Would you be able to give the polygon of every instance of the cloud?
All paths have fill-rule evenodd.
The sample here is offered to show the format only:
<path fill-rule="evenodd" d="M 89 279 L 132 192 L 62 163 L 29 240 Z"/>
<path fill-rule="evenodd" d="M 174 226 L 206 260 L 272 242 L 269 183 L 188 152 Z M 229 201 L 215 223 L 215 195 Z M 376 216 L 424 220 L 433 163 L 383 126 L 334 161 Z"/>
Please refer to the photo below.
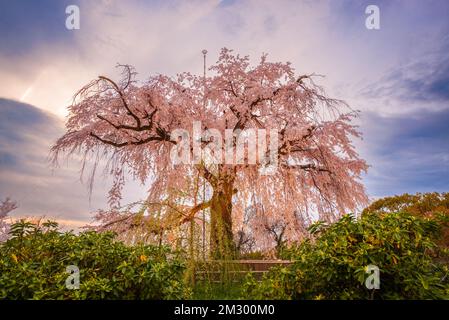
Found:
<path fill-rule="evenodd" d="M 68 163 L 55 170 L 49 165 L 48 156 L 50 147 L 59 136 L 63 134 L 64 130 L 62 120 L 33 106 L 12 100 L 0 98 L 0 198 L 10 197 L 18 202 L 19 208 L 13 212 L 13 217 L 26 216 L 43 216 L 52 217 L 75 226 L 90 221 L 92 211 L 106 207 L 106 196 L 110 181 L 99 179 L 96 184 L 90 202 L 86 185 L 80 183 L 79 163 L 75 160 Z M 146 189 L 136 184 L 132 184 L 125 195 L 127 201 L 138 200 Z"/>
<path fill-rule="evenodd" d="M 401 100 L 408 103 L 412 102 L 421 104 L 426 103 L 445 103 L 449 102 L 449 60 L 446 55 L 449 50 L 449 36 L 446 36 L 438 52 L 433 52 L 422 57 L 410 63 L 400 65 L 386 73 L 379 81 L 373 83 L 361 90 L 361 94 L 371 99 L 377 99 L 380 97 L 384 99 L 394 99 Z"/>
<path fill-rule="evenodd" d="M 57 28 L 60 35 L 35 43 L 27 53 L 14 56 L 0 55 L 0 95 L 18 100 L 25 96 L 24 101 L 61 116 L 66 114 L 65 107 L 69 104 L 73 93 L 90 80 L 101 74 L 116 76 L 115 63 L 126 63 L 135 66 L 141 80 L 145 80 L 150 74 L 161 73 L 172 75 L 185 71 L 200 73 L 202 69 L 202 49 L 208 49 L 208 65 L 215 61 L 221 48 L 228 47 L 242 54 L 249 54 L 255 63 L 263 53 L 269 53 L 269 59 L 276 61 L 291 61 L 300 73 L 317 73 L 327 75 L 329 80 L 323 78 L 323 84 L 332 87 L 351 78 L 366 69 L 366 60 L 373 60 L 380 48 L 364 48 L 374 34 L 366 34 L 363 22 L 364 12 L 362 7 L 357 13 L 360 25 L 354 26 L 353 33 L 363 33 L 365 37 L 349 37 L 343 32 L 339 32 L 333 16 L 338 15 L 341 22 L 348 18 L 333 2 L 285 1 L 281 5 L 272 1 L 183 1 L 157 2 L 128 1 L 81 1 L 80 5 L 81 15 L 81 30 L 67 31 L 60 18 L 65 15 L 51 6 L 46 9 L 58 16 L 58 24 L 45 26 L 44 30 Z M 26 24 L 31 28 L 36 27 L 40 30 L 40 24 L 31 19 Z M 348 55 L 364 56 L 364 59 L 347 59 Z M 4 45 L 14 47 L 14 43 L 9 41 Z M 18 36 L 10 33 L 8 40 Z M 19 31 L 19 38 L 27 39 Z M 55 39 L 71 39 L 61 41 Z"/>
<path fill-rule="evenodd" d="M 377 197 L 395 194 L 435 191 L 447 191 L 449 187 L 449 125 L 449 110 L 433 111 L 423 109 L 412 114 L 405 115 L 384 116 L 374 113 L 366 112 L 362 115 L 361 124 L 364 134 L 364 140 L 360 145 L 360 152 L 372 165 L 365 180 L 370 196 Z"/>
<path fill-rule="evenodd" d="M 73 33 L 66 32 L 66 30 L 60 26 L 64 26 L 66 17 L 65 12 L 65 7 L 78 1 L 70 0 L 61 0 L 57 1 L 49 0 L 42 0 L 38 2 L 31 0 L 23 0 L 19 1 L 8 1 L 1 4 L 0 17 L 0 37 L 2 40 L 2 46 L 0 46 L 0 54 L 12 57 L 23 55 L 41 45 L 42 43 L 51 44 L 51 43 L 65 45 L 73 40 Z"/>
<path fill-rule="evenodd" d="M 115 63 L 127 63 L 135 66 L 141 80 L 145 80 L 150 74 L 161 73 L 172 75 L 184 71 L 202 73 L 202 49 L 208 49 L 208 64 L 216 60 L 220 48 L 227 47 L 248 55 L 256 62 L 262 53 L 269 53 L 269 59 L 276 61 L 291 61 L 299 73 L 316 73 L 326 75 L 320 82 L 331 94 L 358 104 L 355 107 L 370 110 L 377 107 L 378 112 L 390 112 L 391 108 L 368 103 L 357 96 L 360 89 L 375 83 L 400 64 L 410 63 L 434 51 L 442 52 L 442 39 L 449 31 L 449 3 L 433 0 L 430 4 L 417 1 L 377 1 L 381 11 L 381 29 L 374 31 L 365 29 L 365 8 L 371 1 L 281 1 L 192 1 L 68 1 L 60 2 L 48 1 L 38 5 L 31 1 L 2 3 L 1 16 L 9 24 L 0 30 L 3 51 L 0 50 L 0 96 L 23 101 L 61 116 L 66 115 L 66 108 L 75 92 L 86 83 L 100 74 L 116 76 Z M 76 4 L 80 6 L 81 30 L 67 30 L 64 23 L 66 16 L 64 9 L 65 4 Z M 435 82 L 432 90 L 443 92 L 445 87 Z"/>
<path fill-rule="evenodd" d="M 90 205 L 86 188 L 79 181 L 78 163 L 70 162 L 52 174 L 47 161 L 48 150 L 53 141 L 64 132 L 62 119 L 74 93 L 92 79 L 102 74 L 117 77 L 116 63 L 127 63 L 135 66 L 140 80 L 144 80 L 151 74 L 162 73 L 172 75 L 184 71 L 202 73 L 202 49 L 208 49 L 207 61 L 209 65 L 215 61 L 220 48 L 227 47 L 250 57 L 255 64 L 262 53 L 268 53 L 270 61 L 291 61 L 298 73 L 314 73 L 326 75 L 317 82 L 325 87 L 331 96 L 347 100 L 352 107 L 362 110 L 361 128 L 365 134 L 365 140 L 359 144 L 362 155 L 373 165 L 365 179 L 370 194 L 377 196 L 410 191 L 447 189 L 447 132 L 443 124 L 447 117 L 449 61 L 446 56 L 449 49 L 449 1 L 376 1 L 380 8 L 381 29 L 374 31 L 365 29 L 365 8 L 371 1 L 233 1 L 126 1 L 108 0 L 98 1 L 68 0 L 39 2 L 24 0 L 20 1 L 3 1 L 0 5 L 0 97 L 9 98 L 0 100 L 0 196 L 10 195 L 18 200 L 21 205 L 16 214 L 42 214 L 59 215 L 68 220 L 89 220 L 91 210 L 105 207 L 108 181 L 98 181 Z M 65 7 L 69 4 L 78 4 L 81 11 L 81 30 L 65 29 Z M 130 184 L 125 202 L 142 198 L 146 187 Z"/>

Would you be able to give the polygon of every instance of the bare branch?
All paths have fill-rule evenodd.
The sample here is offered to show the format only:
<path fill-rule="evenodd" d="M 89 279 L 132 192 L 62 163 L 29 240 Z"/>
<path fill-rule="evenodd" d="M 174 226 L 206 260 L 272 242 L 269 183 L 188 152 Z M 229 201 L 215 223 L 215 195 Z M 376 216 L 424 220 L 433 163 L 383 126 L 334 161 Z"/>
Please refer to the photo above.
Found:
<path fill-rule="evenodd" d="M 209 208 L 211 205 L 210 201 L 206 201 L 208 202 L 203 202 L 193 207 L 188 214 L 183 217 L 180 222 L 182 224 L 186 222 L 191 221 L 194 217 L 196 213 L 202 210 Z"/>
<path fill-rule="evenodd" d="M 119 143 L 105 139 L 102 138 L 95 134 L 91 132 L 90 135 L 103 143 L 119 148 L 126 146 L 133 145 L 140 145 L 153 141 L 167 141 L 165 138 L 158 136 L 157 137 L 153 136 L 147 138 L 142 140 L 125 142 Z M 168 140 L 169 141 L 173 143 L 177 143 L 176 142 Z"/>
<path fill-rule="evenodd" d="M 123 105 L 131 116 L 133 117 L 136 122 L 138 128 L 139 127 L 141 126 L 141 122 L 138 116 L 133 113 L 129 107 L 127 102 L 122 91 L 119 87 L 114 81 L 107 77 L 103 76 L 99 76 L 99 79 L 109 82 L 113 87 L 115 90 L 119 95 L 123 103 Z"/>

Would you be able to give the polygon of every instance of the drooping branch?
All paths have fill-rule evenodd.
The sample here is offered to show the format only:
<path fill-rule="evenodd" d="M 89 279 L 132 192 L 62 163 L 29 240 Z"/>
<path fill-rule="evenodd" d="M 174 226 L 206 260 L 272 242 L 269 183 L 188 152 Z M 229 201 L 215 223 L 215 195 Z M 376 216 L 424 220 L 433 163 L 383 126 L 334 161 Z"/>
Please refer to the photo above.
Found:
<path fill-rule="evenodd" d="M 124 222 L 134 217 L 134 214 L 128 214 L 123 217 L 110 221 L 101 225 L 102 230 L 103 229 L 106 229 L 111 226 L 119 223 Z"/>
<path fill-rule="evenodd" d="M 302 147 L 297 145 L 299 143 L 303 142 L 308 139 L 312 137 L 317 128 L 318 127 L 313 125 L 307 129 L 307 133 L 301 137 L 296 139 L 288 140 L 284 140 L 283 144 L 278 148 L 278 154 L 279 156 L 294 152 L 299 152 L 308 151 Z M 281 138 L 284 138 L 285 134 L 285 127 L 284 129 L 280 131 Z"/>
<path fill-rule="evenodd" d="M 289 223 L 282 237 L 290 239 L 295 237 L 296 228 L 294 211 L 306 216 L 317 213 L 321 218 L 330 215 L 326 210 L 335 208 L 335 212 L 344 212 L 363 204 L 366 198 L 360 175 L 368 167 L 354 150 L 351 139 L 359 136 L 347 113 L 339 113 L 347 104 L 328 98 L 322 89 L 314 84 L 310 75 L 295 76 L 294 71 L 288 63 L 271 63 L 265 60 L 253 67 L 247 59 L 223 48 L 218 63 L 212 66 L 213 76 L 205 78 L 186 73 L 175 78 L 162 75 L 151 76 L 143 85 L 132 85 L 132 70 L 126 66 L 121 79 L 116 82 L 105 76 L 99 77 L 80 90 L 78 97 L 70 107 L 66 133 L 51 150 L 56 158 L 58 154 L 81 152 L 87 161 L 106 162 L 114 176 L 114 186 L 109 198 L 120 199 L 122 188 L 128 175 L 137 178 L 143 183 L 151 181 L 148 199 L 161 200 L 170 195 L 170 202 L 161 205 L 170 226 L 198 219 L 195 214 L 210 207 L 208 200 L 196 205 L 191 195 L 193 174 L 198 174 L 214 197 L 225 197 L 223 207 L 232 211 L 232 219 L 240 219 L 250 192 L 256 192 L 258 205 L 263 205 L 272 222 L 278 219 Z M 194 121 L 201 121 L 201 131 L 208 129 L 218 130 L 226 139 L 226 129 L 234 130 L 233 142 L 235 147 L 241 130 L 250 129 L 278 130 L 276 173 L 264 175 L 258 170 L 267 164 L 261 160 L 253 164 L 208 164 L 202 163 L 172 164 L 170 147 L 178 142 L 170 140 L 170 135 L 178 129 L 188 131 L 179 137 L 193 136 Z M 264 234 L 244 229 L 258 241 Z M 215 141 L 215 137 L 210 141 L 201 141 L 200 148 L 206 148 Z M 244 152 L 249 160 L 250 145 L 248 140 L 248 147 L 244 146 Z M 218 151 L 226 155 L 226 142 Z M 272 153 L 262 151 L 269 160 Z M 190 141 L 190 151 L 192 156 L 194 144 Z M 178 148 L 180 155 L 188 149 Z M 256 160 L 260 151 L 256 146 Z M 214 203 L 212 210 L 220 210 Z M 102 145 L 108 146 L 107 150 L 102 150 Z"/>
<path fill-rule="evenodd" d="M 99 115 L 96 116 L 101 120 L 105 121 L 116 129 L 119 130 L 123 129 L 135 131 L 139 132 L 144 131 L 149 131 L 152 129 L 153 125 L 153 124 L 151 121 L 149 125 L 137 126 L 131 126 L 122 124 L 118 125 L 109 120 L 106 117 Z"/>
<path fill-rule="evenodd" d="M 191 221 L 199 211 L 204 210 L 210 207 L 211 206 L 211 202 L 210 201 L 206 201 L 199 204 L 190 209 L 190 210 L 187 215 L 186 213 L 182 219 L 181 218 L 180 224 L 182 224 L 186 222 Z"/>
<path fill-rule="evenodd" d="M 140 145 L 151 142 L 152 141 L 167 141 L 176 144 L 176 143 L 177 142 L 168 140 L 164 137 L 158 136 L 151 136 L 145 139 L 134 141 L 122 142 L 120 143 L 109 140 L 102 138 L 95 134 L 91 132 L 90 136 L 108 145 L 110 145 L 114 147 L 119 148 L 126 146 L 133 145 Z"/>
<path fill-rule="evenodd" d="M 196 166 L 196 167 L 199 173 L 214 187 L 217 185 L 218 181 L 217 177 L 208 170 L 204 164 L 200 164 Z"/>
<path fill-rule="evenodd" d="M 103 80 L 110 83 L 114 89 L 119 95 L 122 102 L 129 115 L 131 115 L 134 119 L 136 123 L 137 127 L 139 127 L 141 126 L 141 122 L 138 116 L 132 112 L 121 89 L 119 87 L 114 81 L 107 77 L 103 76 L 99 76 L 99 79 Z"/>
<path fill-rule="evenodd" d="M 309 163 L 310 164 L 282 164 L 283 167 L 289 169 L 298 169 L 302 170 L 309 171 L 326 172 L 331 173 L 331 172 L 332 171 L 327 168 L 313 164 Z"/>

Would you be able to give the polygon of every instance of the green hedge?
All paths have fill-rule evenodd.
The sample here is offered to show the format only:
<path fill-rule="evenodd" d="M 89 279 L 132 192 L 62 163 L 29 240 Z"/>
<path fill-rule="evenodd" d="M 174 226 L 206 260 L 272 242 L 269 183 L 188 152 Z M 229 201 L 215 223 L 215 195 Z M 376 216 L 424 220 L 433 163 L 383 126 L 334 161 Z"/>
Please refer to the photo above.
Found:
<path fill-rule="evenodd" d="M 190 297 L 190 290 L 183 285 L 184 264 L 182 259 L 168 248 L 142 245 L 128 246 L 114 239 L 114 233 L 105 233 L 85 232 L 78 235 L 58 232 L 56 223 L 46 222 L 41 227 L 22 221 L 11 226 L 12 238 L 0 245 L 0 299 L 182 299 Z M 70 264 L 79 267 L 80 285 L 78 290 L 70 290 L 66 288 L 66 280 L 69 275 L 65 270 Z"/>
<path fill-rule="evenodd" d="M 435 244 L 441 232 L 442 221 L 417 217 L 405 213 L 373 214 L 366 213 L 359 220 L 347 214 L 336 223 L 328 226 L 320 222 L 313 225 L 310 230 L 314 237 L 289 250 L 284 256 L 295 260 L 292 266 L 275 268 L 266 275 L 261 283 L 256 282 L 254 278 L 248 276 L 244 291 L 244 298 L 265 299 L 449 299 L 449 271 L 446 259 L 440 258 L 447 255 L 447 250 Z M 380 289 L 368 289 L 364 284 L 370 273 L 365 272 L 368 265 L 376 265 L 380 270 Z"/>
<path fill-rule="evenodd" d="M 242 298 L 265 299 L 449 299 L 449 281 L 448 254 L 446 246 L 436 246 L 443 222 L 438 216 L 428 218 L 402 213 L 368 213 L 357 219 L 347 214 L 336 223 L 329 226 L 319 222 L 310 227 L 311 239 L 283 251 L 283 258 L 295 260 L 292 266 L 273 268 L 260 283 L 250 276 L 246 279 Z M 82 232 L 78 235 L 58 232 L 56 224 L 48 222 L 38 226 L 22 221 L 11 226 L 11 239 L 0 245 L 0 299 L 191 299 L 191 290 L 184 282 L 186 260 L 179 254 L 166 247 L 140 245 L 130 246 L 116 240 L 113 233 Z M 380 289 L 367 289 L 364 282 L 370 274 L 365 272 L 368 265 L 374 265 L 380 268 Z M 66 289 L 66 280 L 69 275 L 66 271 L 68 265 L 76 265 L 80 271 L 80 286 L 78 290 Z"/>

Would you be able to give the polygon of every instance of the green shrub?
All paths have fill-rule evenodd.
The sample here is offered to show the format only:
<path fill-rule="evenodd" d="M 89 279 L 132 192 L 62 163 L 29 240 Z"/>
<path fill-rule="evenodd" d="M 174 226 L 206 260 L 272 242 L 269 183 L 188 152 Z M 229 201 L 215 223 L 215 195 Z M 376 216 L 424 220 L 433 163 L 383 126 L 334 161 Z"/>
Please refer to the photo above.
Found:
<path fill-rule="evenodd" d="M 22 221 L 11 226 L 12 238 L 0 245 L 0 299 L 181 299 L 190 297 L 190 291 L 182 283 L 183 275 L 185 267 L 178 254 L 165 247 L 159 247 L 142 245 L 128 246 L 114 239 L 116 235 L 108 233 L 83 232 L 78 235 L 58 232 L 56 223 L 44 223 L 41 227 Z M 65 283 L 68 275 L 65 268 L 70 265 L 79 267 L 80 285 L 78 290 L 67 290 Z"/>
<path fill-rule="evenodd" d="M 447 248 L 449 248 L 449 193 L 441 193 L 433 192 L 431 193 L 418 193 L 413 195 L 405 194 L 382 198 L 375 201 L 373 203 L 363 210 L 362 215 L 369 213 L 376 213 L 376 214 L 397 212 L 399 211 L 408 213 L 420 217 L 434 217 L 439 220 L 442 232 L 436 242 L 440 246 Z"/>
<path fill-rule="evenodd" d="M 441 222 L 434 218 L 422 218 L 404 213 L 374 214 L 366 213 L 359 220 L 347 214 L 334 224 L 327 226 L 321 222 L 312 225 L 310 230 L 314 235 L 314 239 L 306 241 L 296 247 L 290 248 L 289 257 L 295 260 L 291 266 L 273 268 L 263 279 L 260 284 L 251 277 L 247 278 L 244 291 L 244 298 L 266 299 L 449 299 L 449 274 L 448 265 L 440 262 L 435 257 L 448 254 L 446 249 L 437 246 L 434 241 L 441 230 Z M 376 265 L 380 270 L 380 289 L 367 289 L 365 282 L 370 273 L 365 272 L 368 265 Z"/>

